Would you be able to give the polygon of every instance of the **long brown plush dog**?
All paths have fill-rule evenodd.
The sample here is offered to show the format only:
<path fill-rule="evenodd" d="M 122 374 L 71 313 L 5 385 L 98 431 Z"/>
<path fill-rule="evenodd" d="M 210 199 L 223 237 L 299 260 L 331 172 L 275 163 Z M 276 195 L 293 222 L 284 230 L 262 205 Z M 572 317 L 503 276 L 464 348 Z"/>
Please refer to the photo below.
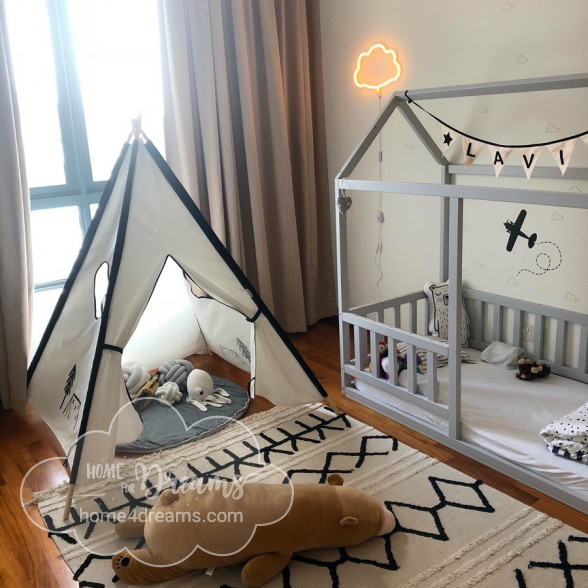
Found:
<path fill-rule="evenodd" d="M 120 579 L 130 584 L 147 584 L 175 578 L 192 570 L 213 568 L 246 562 L 241 573 L 243 584 L 250 587 L 260 586 L 287 566 L 293 553 L 308 549 L 352 546 L 378 535 L 390 533 L 396 525 L 395 517 L 373 498 L 360 490 L 341 486 L 341 477 L 329 476 L 329 485 L 248 483 L 234 486 L 214 484 L 184 492 L 164 491 L 143 522 L 127 520 L 116 525 L 116 533 L 123 538 L 144 536 L 148 547 L 130 552 L 125 550 L 112 557 L 112 566 Z"/>

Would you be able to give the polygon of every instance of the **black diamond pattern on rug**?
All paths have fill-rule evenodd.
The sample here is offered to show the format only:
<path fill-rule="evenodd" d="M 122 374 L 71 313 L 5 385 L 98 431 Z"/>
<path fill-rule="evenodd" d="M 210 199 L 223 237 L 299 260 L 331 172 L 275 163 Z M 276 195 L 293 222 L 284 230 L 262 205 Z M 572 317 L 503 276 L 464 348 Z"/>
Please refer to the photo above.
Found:
<path fill-rule="evenodd" d="M 398 523 L 394 533 L 404 532 L 432 538 L 441 541 L 446 541 L 450 539 L 446 532 L 442 522 L 442 516 L 447 508 L 456 508 L 491 513 L 495 511 L 481 489 L 483 484 L 480 480 L 469 483 L 461 481 L 439 478 L 429 475 L 428 480 L 432 488 L 439 499 L 437 503 L 431 506 L 420 505 L 403 502 L 385 501 L 386 507 L 396 516 Z M 451 498 L 451 493 L 455 493 L 459 489 L 460 500 Z M 465 488 L 467 501 L 463 501 L 464 490 Z M 406 521 L 410 520 L 410 526 Z"/>

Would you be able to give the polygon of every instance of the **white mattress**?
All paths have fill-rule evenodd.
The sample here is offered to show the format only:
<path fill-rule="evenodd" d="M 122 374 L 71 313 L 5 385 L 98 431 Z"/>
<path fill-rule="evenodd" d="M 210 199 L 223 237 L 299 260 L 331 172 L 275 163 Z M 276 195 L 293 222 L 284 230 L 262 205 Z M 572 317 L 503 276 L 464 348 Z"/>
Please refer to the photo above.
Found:
<path fill-rule="evenodd" d="M 467 349 L 473 358 L 477 360 L 476 364 L 462 364 L 462 438 L 471 442 L 580 493 L 588 500 L 588 466 L 553 454 L 548 451 L 544 440 L 539 437 L 539 431 L 553 420 L 578 408 L 588 400 L 588 385 L 552 374 L 548 377 L 527 382 L 518 380 L 515 375 L 516 371 L 481 362 L 479 350 Z M 447 431 L 447 421 L 427 411 L 364 382 L 356 380 L 355 387 L 378 401 L 401 410 Z M 439 368 L 438 373 L 439 388 L 438 403 L 447 404 L 448 394 L 448 368 Z M 399 379 L 402 386 L 406 386 L 406 370 Z"/>

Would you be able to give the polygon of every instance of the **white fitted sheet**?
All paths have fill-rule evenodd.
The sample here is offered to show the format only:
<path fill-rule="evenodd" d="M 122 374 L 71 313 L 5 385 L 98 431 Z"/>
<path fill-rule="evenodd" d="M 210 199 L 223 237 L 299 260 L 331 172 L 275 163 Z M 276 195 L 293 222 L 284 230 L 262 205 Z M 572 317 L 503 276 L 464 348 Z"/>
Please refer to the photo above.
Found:
<path fill-rule="evenodd" d="M 588 401 L 588 385 L 566 378 L 554 375 L 528 382 L 518 380 L 515 375 L 516 371 L 482 362 L 478 350 L 466 349 L 478 363 L 474 364 L 461 363 L 462 438 L 583 494 L 588 501 L 588 466 L 550 453 L 545 442 L 539 435 L 540 430 L 553 420 L 570 412 Z M 381 402 L 399 409 L 447 431 L 447 421 L 428 411 L 364 382 L 358 380 L 354 383 L 356 388 Z M 439 368 L 438 373 L 439 390 L 438 401 L 447 405 L 448 393 L 448 368 Z M 406 385 L 406 370 L 399 379 L 401 385 Z M 426 375 L 418 380 L 426 382 Z"/>

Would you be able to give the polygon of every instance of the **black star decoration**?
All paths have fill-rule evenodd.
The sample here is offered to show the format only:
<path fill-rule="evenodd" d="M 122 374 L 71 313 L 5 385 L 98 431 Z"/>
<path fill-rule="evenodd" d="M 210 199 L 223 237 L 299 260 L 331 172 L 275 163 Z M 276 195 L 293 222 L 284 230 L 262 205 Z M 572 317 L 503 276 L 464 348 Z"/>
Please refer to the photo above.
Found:
<path fill-rule="evenodd" d="M 448 132 L 443 135 L 444 137 L 444 144 L 448 145 L 448 147 L 453 139 L 453 138 L 449 132 Z"/>

